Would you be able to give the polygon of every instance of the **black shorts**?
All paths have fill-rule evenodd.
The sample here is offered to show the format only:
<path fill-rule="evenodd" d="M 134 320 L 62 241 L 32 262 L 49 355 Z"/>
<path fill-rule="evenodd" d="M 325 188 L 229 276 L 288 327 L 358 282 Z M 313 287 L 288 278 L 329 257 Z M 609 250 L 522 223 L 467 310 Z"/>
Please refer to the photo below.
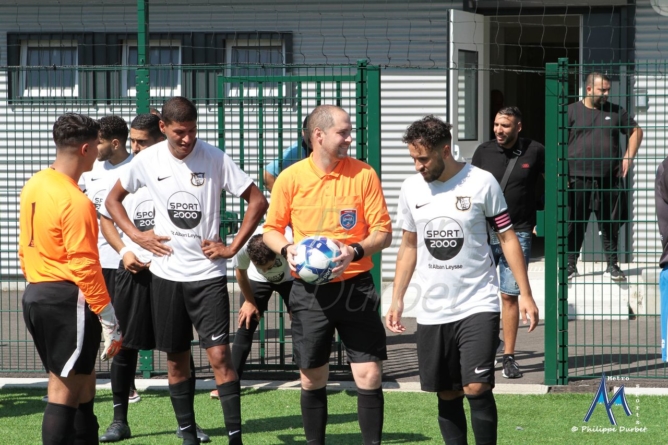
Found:
<path fill-rule="evenodd" d="M 293 282 L 292 280 L 280 283 L 262 282 L 251 280 L 249 280 L 256 303 L 257 307 L 261 315 L 267 310 L 269 301 L 274 292 L 277 292 L 283 299 L 283 301 L 288 311 L 290 311 L 289 300 L 291 290 Z M 243 295 L 240 295 L 240 306 L 245 302 Z"/>
<path fill-rule="evenodd" d="M 494 388 L 494 360 L 499 341 L 499 323 L 500 315 L 496 312 L 485 312 L 475 314 L 454 322 L 436 325 L 417 324 L 417 350 L 421 387 L 422 391 L 435 392 L 450 390 L 460 391 L 470 383 L 490 383 Z"/>
<path fill-rule="evenodd" d="M 177 282 L 164 279 L 154 275 L 152 280 L 151 293 L 151 301 L 156 348 L 161 351 L 170 353 L 181 352 L 189 350 L 193 336 L 193 325 L 198 334 L 201 347 L 205 349 L 215 346 L 229 344 L 229 297 L 226 277 L 218 277 L 206 280 L 189 282 Z"/>
<path fill-rule="evenodd" d="M 115 302 L 116 275 L 117 269 L 103 268 L 102 270 L 103 276 L 112 304 Z M 122 260 L 121 263 L 122 265 Z"/>
<path fill-rule="evenodd" d="M 116 274 L 116 295 L 114 303 L 114 307 L 123 335 L 123 347 L 138 350 L 148 350 L 156 348 L 153 328 L 151 306 L 151 292 L 152 274 L 147 268 L 135 274 L 125 270 L 122 261 Z"/>
<path fill-rule="evenodd" d="M 313 285 L 295 279 L 290 296 L 290 306 L 293 317 L 292 322 L 293 350 L 295 363 L 302 369 L 316 368 L 324 365 L 329 361 L 333 333 L 337 330 L 346 349 L 348 361 L 352 363 L 361 363 L 382 361 L 387 359 L 386 334 L 378 312 L 380 300 L 375 288 L 371 274 L 367 271 L 347 280 L 323 285 Z"/>
<path fill-rule="evenodd" d="M 77 286 L 70 282 L 45 282 L 28 284 L 23 295 L 23 315 L 26 326 L 32 337 L 45 370 L 65 378 L 73 369 L 76 374 L 91 374 L 94 370 L 101 339 L 101 326 L 97 316 L 90 310 Z"/>

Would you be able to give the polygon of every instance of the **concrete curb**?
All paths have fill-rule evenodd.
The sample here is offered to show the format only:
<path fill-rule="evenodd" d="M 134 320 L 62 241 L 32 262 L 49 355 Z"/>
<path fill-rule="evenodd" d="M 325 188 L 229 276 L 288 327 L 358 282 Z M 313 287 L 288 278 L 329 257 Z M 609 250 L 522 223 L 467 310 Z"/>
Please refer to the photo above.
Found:
<path fill-rule="evenodd" d="M 537 384 L 497 384 L 494 390 L 494 394 L 537 395 L 546 394 L 549 390 L 549 386 Z M 259 380 L 242 380 L 240 385 L 244 388 L 290 390 L 300 390 L 300 380 L 289 381 Z M 48 378 L 0 378 L 0 389 L 19 388 L 47 388 Z M 383 382 L 384 391 L 411 392 L 422 392 L 419 382 Z M 168 384 L 166 379 L 137 379 L 135 382 L 138 390 L 142 391 L 149 390 L 168 390 Z M 355 382 L 349 381 L 328 383 L 328 390 L 332 391 L 351 390 L 356 390 Z M 215 390 L 215 382 L 211 379 L 197 380 L 196 390 Z M 97 389 L 111 390 L 111 385 L 109 379 L 97 379 Z M 631 394 L 632 387 L 626 391 Z"/>

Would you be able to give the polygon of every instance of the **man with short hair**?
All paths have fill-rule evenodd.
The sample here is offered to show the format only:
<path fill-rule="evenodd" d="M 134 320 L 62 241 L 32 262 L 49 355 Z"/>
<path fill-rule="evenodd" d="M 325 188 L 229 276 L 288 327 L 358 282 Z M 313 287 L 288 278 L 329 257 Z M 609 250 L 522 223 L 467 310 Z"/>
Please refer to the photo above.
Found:
<path fill-rule="evenodd" d="M 508 212 L 523 253 L 525 264 L 528 268 L 531 252 L 532 236 L 536 223 L 536 207 L 535 192 L 539 180 L 545 169 L 545 149 L 543 145 L 530 139 L 518 137 L 522 127 L 522 115 L 518 107 L 510 106 L 499 110 L 494 120 L 495 139 L 482 144 L 476 149 L 471 164 L 491 173 L 499 183 L 508 207 Z M 498 267 L 502 305 L 502 315 L 504 346 L 502 377 L 511 379 L 523 377 L 521 371 L 514 358 L 517 333 L 519 325 L 519 301 L 520 289 L 506 259 L 497 235 L 493 231 L 489 234 L 495 263 Z"/>
<path fill-rule="evenodd" d="M 236 254 L 251 235 L 267 208 L 267 201 L 249 176 L 242 172 L 225 152 L 197 138 L 197 109 L 191 101 L 183 97 L 175 97 L 164 103 L 160 127 L 167 139 L 144 150 L 123 174 L 108 196 L 106 204 L 110 216 L 130 239 L 153 254 L 150 269 L 153 275 L 151 297 L 156 348 L 167 353 L 170 396 L 185 445 L 198 443 L 191 385 L 190 352 L 193 324 L 198 333 L 201 347 L 205 349 L 214 374 L 219 393 L 230 445 L 242 444 L 241 424 L 240 383 L 232 365 L 229 343 L 229 298 L 226 275 L 226 260 Z M 226 245 L 219 235 L 221 194 L 223 190 L 244 199 L 248 204 L 239 232 L 230 245 Z M 145 186 L 154 201 L 155 231 L 142 232 L 130 220 L 122 204 L 124 197 Z"/>
<path fill-rule="evenodd" d="M 297 247 L 285 237 L 286 227 L 292 227 L 295 244 L 309 236 L 325 236 L 333 240 L 341 250 L 341 255 L 333 260 L 340 264 L 333 270 L 334 279 L 323 285 L 309 284 L 300 279 L 294 279 L 290 296 L 294 358 L 301 375 L 301 400 L 302 416 L 307 442 L 311 444 L 324 444 L 327 419 L 327 385 L 332 335 L 337 330 L 345 347 L 357 388 L 358 416 L 364 445 L 381 443 L 384 403 L 381 384 L 383 360 L 387 359 L 385 332 L 377 311 L 379 300 L 370 271 L 373 265 L 370 256 L 391 245 L 391 223 L 378 176 L 369 165 L 348 156 L 348 151 L 352 142 L 350 116 L 341 108 L 329 105 L 320 105 L 309 115 L 307 133 L 313 154 L 283 171 L 274 184 L 271 203 L 264 227 L 264 241 L 271 250 L 287 258 L 294 272 Z"/>
<path fill-rule="evenodd" d="M 42 426 L 42 440 L 45 445 L 68 444 L 83 445 L 97 443 L 98 423 L 94 412 L 95 380 L 95 363 L 100 341 L 100 322 L 104 338 L 103 361 L 112 358 L 120 348 L 122 337 L 104 280 L 97 247 L 98 225 L 95 207 L 76 185 L 81 173 L 91 170 L 98 154 L 99 124 L 89 117 L 77 114 L 66 114 L 59 117 L 53 127 L 53 137 L 56 147 L 56 159 L 50 167 L 35 174 L 25 185 L 21 194 L 20 206 L 19 257 L 22 270 L 28 283 L 23 296 L 23 313 L 26 326 L 32 337 L 43 365 L 49 374 L 48 403 L 45 409 Z"/>
<path fill-rule="evenodd" d="M 661 353 L 663 362 L 668 362 L 668 157 L 659 164 L 656 175 L 655 184 L 655 206 L 660 237 L 662 250 L 659 260 L 659 266 L 661 270 L 659 277 L 660 304 Z"/>
<path fill-rule="evenodd" d="M 431 115 L 409 125 L 403 137 L 418 174 L 405 180 L 401 188 L 397 218 L 402 225 L 403 233 L 398 253 L 391 305 L 386 316 L 386 326 L 391 332 L 402 333 L 406 329 L 401 323 L 404 296 L 414 271 L 421 292 L 417 318 L 417 349 L 422 391 L 436 392 L 438 396 L 438 421 L 444 441 L 449 445 L 467 444 L 467 423 L 463 405 L 464 395 L 469 400 L 472 429 L 477 444 L 495 444 L 497 437 L 497 410 L 492 390 L 494 386 L 494 356 L 498 345 L 499 324 L 498 282 L 492 251 L 487 241 L 488 223 L 498 236 L 505 256 L 520 288 L 519 309 L 525 324 L 530 317 L 532 331 L 538 323 L 538 311 L 532 296 L 520 243 L 515 235 L 504 198 L 498 183 L 491 174 L 468 164 L 458 162 L 452 157 L 450 125 Z"/>
<path fill-rule="evenodd" d="M 608 101 L 611 87 L 611 79 L 602 73 L 592 72 L 586 77 L 586 95 L 582 100 L 568 105 L 569 139 L 568 143 L 569 173 L 568 203 L 569 207 L 568 244 L 568 280 L 578 276 L 577 262 L 584 239 L 591 210 L 596 214 L 603 243 L 603 248 L 608 266 L 604 275 L 615 281 L 626 281 L 626 276 L 619 266 L 617 253 L 619 231 L 625 211 L 622 207 L 624 203 L 622 185 L 623 179 L 627 176 L 642 141 L 643 131 L 625 109 Z M 628 137 L 627 149 L 622 160 L 619 145 L 620 132 Z"/>

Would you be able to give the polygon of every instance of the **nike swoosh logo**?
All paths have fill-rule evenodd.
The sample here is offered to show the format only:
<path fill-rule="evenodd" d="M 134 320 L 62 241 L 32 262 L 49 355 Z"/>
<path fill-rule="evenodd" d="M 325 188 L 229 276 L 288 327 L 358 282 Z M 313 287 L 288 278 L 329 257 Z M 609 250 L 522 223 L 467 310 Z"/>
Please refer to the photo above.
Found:
<path fill-rule="evenodd" d="M 418 205 L 416 204 L 415 208 L 418 209 L 427 205 L 431 203 L 430 202 L 420 205 Z"/>
<path fill-rule="evenodd" d="M 215 341 L 221 338 L 224 334 L 221 334 L 217 336 L 213 336 L 212 334 L 211 340 L 214 341 Z"/>
<path fill-rule="evenodd" d="M 162 177 L 158 177 L 157 179 L 158 181 L 162 181 L 163 180 L 171 177 L 171 174 L 170 176 L 164 177 L 160 178 Z"/>
<path fill-rule="evenodd" d="M 101 179 L 102 178 L 92 178 L 90 179 L 92 183 L 93 180 L 94 181 Z"/>
<path fill-rule="evenodd" d="M 241 432 L 241 430 L 235 430 L 237 431 L 233 431 L 228 433 L 230 437 L 231 436 L 232 436 Z"/>
<path fill-rule="evenodd" d="M 474 371 L 477 374 L 481 374 L 489 371 L 489 368 L 484 369 L 480 370 L 476 367 Z"/>
<path fill-rule="evenodd" d="M 191 427 L 193 425 L 189 425 L 185 427 L 180 427 L 179 425 L 179 428 L 182 432 L 183 431 Z"/>
<path fill-rule="evenodd" d="M 123 405 L 119 403 L 120 404 L 114 404 L 113 406 L 114 408 L 118 406 L 119 406 Z"/>

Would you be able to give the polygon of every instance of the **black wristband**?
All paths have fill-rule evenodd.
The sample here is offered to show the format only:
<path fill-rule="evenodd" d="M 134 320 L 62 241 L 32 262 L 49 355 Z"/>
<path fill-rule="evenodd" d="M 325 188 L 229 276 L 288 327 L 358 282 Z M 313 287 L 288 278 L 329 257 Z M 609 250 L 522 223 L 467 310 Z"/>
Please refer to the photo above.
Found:
<path fill-rule="evenodd" d="M 360 243 L 354 243 L 349 246 L 353 248 L 354 254 L 353 261 L 358 261 L 363 258 L 365 254 L 364 249 Z"/>
<path fill-rule="evenodd" d="M 294 244 L 290 243 L 281 248 L 280 252 L 281 256 L 282 256 L 287 259 L 287 251 L 288 247 L 293 245 Z"/>

